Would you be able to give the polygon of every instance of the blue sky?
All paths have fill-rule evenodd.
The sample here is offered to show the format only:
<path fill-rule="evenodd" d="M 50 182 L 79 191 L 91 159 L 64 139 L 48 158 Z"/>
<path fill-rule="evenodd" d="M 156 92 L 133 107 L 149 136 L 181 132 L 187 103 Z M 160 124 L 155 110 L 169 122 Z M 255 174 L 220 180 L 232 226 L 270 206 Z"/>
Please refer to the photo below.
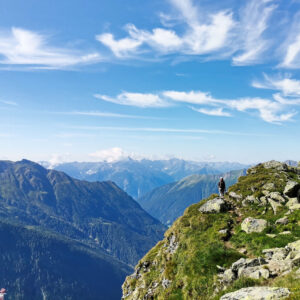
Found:
<path fill-rule="evenodd" d="M 255 162 L 273 159 L 283 160 L 288 159 L 300 160 L 299 123 L 300 89 L 300 0 L 230 0 L 216 1 L 200 0 L 130 1 L 110 0 L 94 1 L 72 0 L 57 1 L 21 0 L 2 0 L 0 6 L 0 158 L 14 160 L 25 158 L 36 160 L 49 160 L 53 162 L 78 160 L 85 161 L 110 160 L 128 156 L 154 158 L 177 157 L 194 160 Z"/>

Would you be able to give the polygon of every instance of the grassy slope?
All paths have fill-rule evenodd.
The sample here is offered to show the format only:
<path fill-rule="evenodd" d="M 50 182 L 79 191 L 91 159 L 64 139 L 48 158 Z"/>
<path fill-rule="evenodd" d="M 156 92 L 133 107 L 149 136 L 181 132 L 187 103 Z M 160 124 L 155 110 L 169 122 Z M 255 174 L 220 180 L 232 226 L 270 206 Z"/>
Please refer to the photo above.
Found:
<path fill-rule="evenodd" d="M 143 299 L 149 289 L 155 287 L 155 283 L 159 283 L 158 287 L 154 288 L 153 299 L 219 299 L 223 292 L 213 297 L 217 274 L 217 265 L 227 267 L 241 257 L 245 257 L 239 252 L 239 248 L 247 248 L 247 257 L 260 256 L 263 249 L 283 246 L 300 238 L 300 212 L 296 211 L 288 216 L 290 223 L 286 225 L 275 225 L 275 220 L 282 218 L 287 211 L 287 207 L 282 207 L 275 217 L 271 208 L 252 204 L 243 207 L 241 201 L 235 202 L 235 209 L 226 213 L 212 214 L 203 214 L 198 211 L 199 207 L 206 201 L 217 196 L 213 194 L 211 197 L 186 209 L 184 215 L 175 221 L 171 228 L 166 232 L 164 240 L 160 242 L 140 261 L 137 268 L 145 262 L 150 262 L 150 267 L 146 272 L 140 271 L 141 277 L 137 279 L 128 276 L 123 286 L 123 295 L 130 290 L 134 290 L 133 294 L 125 299 Z M 255 173 L 240 178 L 237 184 L 231 187 L 229 191 L 234 191 L 244 196 L 253 195 L 258 196 L 262 195 L 262 186 L 269 181 L 275 183 L 277 190 L 282 192 L 288 179 L 300 180 L 294 172 L 283 172 L 258 166 Z M 300 299 L 300 285 L 299 280 L 291 279 L 292 275 L 276 279 L 264 282 L 247 279 L 237 280 L 226 292 L 236 290 L 243 287 L 263 284 L 289 287 L 294 292 L 289 299 Z M 267 219 L 269 226 L 261 233 L 246 234 L 240 230 L 240 223 L 248 216 Z M 172 255 L 166 251 L 169 237 L 174 234 L 179 242 L 179 246 L 176 252 Z M 226 242 L 222 241 L 222 236 L 218 231 L 227 227 L 232 222 L 232 238 Z M 278 233 L 289 229 L 293 233 L 289 235 L 278 235 L 274 238 L 267 237 L 265 233 Z M 165 290 L 160 283 L 165 277 L 173 282 Z"/>

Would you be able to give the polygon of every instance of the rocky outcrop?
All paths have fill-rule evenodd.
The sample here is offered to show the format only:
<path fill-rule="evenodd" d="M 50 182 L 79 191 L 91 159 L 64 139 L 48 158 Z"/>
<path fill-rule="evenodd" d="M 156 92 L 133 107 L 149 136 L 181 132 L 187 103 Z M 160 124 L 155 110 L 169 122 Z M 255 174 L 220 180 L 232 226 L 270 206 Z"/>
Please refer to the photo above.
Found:
<path fill-rule="evenodd" d="M 270 161 L 269 161 L 262 164 L 265 167 L 263 168 L 270 169 L 274 169 L 280 171 L 287 171 L 288 169 L 288 165 L 286 163 L 282 163 L 274 160 Z"/>
<path fill-rule="evenodd" d="M 290 243 L 286 247 L 282 248 L 277 248 L 267 249 L 263 250 L 263 254 L 265 258 L 260 257 L 252 259 L 248 259 L 242 258 L 232 264 L 230 268 L 224 271 L 220 270 L 219 278 L 219 282 L 223 288 L 229 284 L 240 278 L 245 277 L 254 279 L 258 279 L 262 278 L 267 279 L 271 277 L 275 277 L 289 273 L 296 267 L 300 266 L 300 240 Z"/>
<path fill-rule="evenodd" d="M 257 219 L 249 217 L 243 221 L 241 225 L 241 229 L 247 233 L 258 232 L 262 232 L 267 226 L 267 221 L 263 219 Z"/>
<path fill-rule="evenodd" d="M 297 197 L 299 189 L 300 189 L 300 184 L 298 182 L 292 181 L 288 181 L 286 185 L 283 193 L 287 196 L 293 198 L 293 197 Z"/>
<path fill-rule="evenodd" d="M 222 300 L 276 300 L 283 299 L 287 298 L 290 294 L 289 290 L 285 288 L 269 287 L 251 287 L 249 288 L 244 288 L 234 292 L 226 294 L 219 299 Z"/>
<path fill-rule="evenodd" d="M 219 198 L 219 197 L 212 200 L 208 201 L 202 205 L 199 209 L 200 212 L 205 213 L 218 213 L 227 211 L 229 207 L 229 205 L 223 198 Z"/>

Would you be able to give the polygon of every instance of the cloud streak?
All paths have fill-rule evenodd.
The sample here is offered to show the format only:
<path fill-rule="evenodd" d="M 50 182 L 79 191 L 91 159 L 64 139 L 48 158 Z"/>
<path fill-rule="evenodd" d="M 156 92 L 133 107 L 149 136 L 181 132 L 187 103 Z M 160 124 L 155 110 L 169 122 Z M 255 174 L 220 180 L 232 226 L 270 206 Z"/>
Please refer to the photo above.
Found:
<path fill-rule="evenodd" d="M 89 64 L 98 62 L 102 60 L 102 58 L 98 52 L 85 53 L 77 50 L 59 47 L 50 45 L 48 37 L 36 32 L 19 28 L 13 27 L 10 32 L 0 32 L 0 64 L 4 65 L 19 66 L 24 66 L 32 68 L 49 69 L 61 69 L 72 66 Z"/>

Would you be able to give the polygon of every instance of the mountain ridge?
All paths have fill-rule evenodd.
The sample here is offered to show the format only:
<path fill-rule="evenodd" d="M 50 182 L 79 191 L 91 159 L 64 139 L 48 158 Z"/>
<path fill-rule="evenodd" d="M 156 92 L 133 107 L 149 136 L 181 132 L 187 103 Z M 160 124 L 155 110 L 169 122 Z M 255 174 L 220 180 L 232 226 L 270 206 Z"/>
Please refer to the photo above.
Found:
<path fill-rule="evenodd" d="M 165 238 L 149 251 L 138 263 L 133 274 L 127 277 L 123 285 L 123 299 L 127 300 L 140 299 L 171 299 L 224 300 L 291 299 L 295 300 L 300 298 L 300 286 L 299 282 L 300 268 L 300 167 L 292 167 L 282 163 L 271 161 L 248 169 L 246 176 L 241 176 L 236 184 L 230 187 L 229 191 L 224 198 L 220 198 L 215 194 L 200 202 L 192 205 L 185 210 L 184 214 L 175 221 L 165 234 Z"/>

